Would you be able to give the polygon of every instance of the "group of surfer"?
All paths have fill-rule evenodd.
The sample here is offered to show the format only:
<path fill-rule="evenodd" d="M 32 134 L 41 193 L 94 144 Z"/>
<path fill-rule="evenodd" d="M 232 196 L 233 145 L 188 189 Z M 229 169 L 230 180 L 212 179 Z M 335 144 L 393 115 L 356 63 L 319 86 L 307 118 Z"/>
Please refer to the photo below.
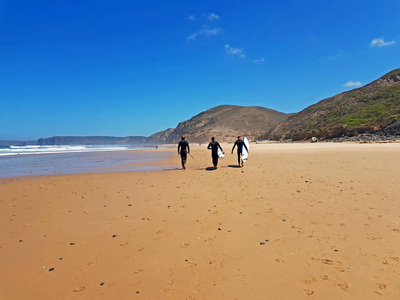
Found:
<path fill-rule="evenodd" d="M 210 142 L 207 147 L 207 149 L 211 149 L 212 161 L 214 169 L 217 169 L 218 163 L 218 159 L 225 154 L 220 145 L 215 139 L 215 137 L 212 137 Z M 178 144 L 178 153 L 181 157 L 182 169 L 184 170 L 186 169 L 187 155 L 190 154 L 190 148 L 189 144 L 186 140 L 184 135 L 181 136 L 181 140 Z M 243 147 L 244 147 L 248 153 L 250 151 L 239 135 L 233 146 L 231 153 L 232 155 L 236 145 L 237 147 L 238 165 L 243 167 L 242 155 L 242 151 Z"/>

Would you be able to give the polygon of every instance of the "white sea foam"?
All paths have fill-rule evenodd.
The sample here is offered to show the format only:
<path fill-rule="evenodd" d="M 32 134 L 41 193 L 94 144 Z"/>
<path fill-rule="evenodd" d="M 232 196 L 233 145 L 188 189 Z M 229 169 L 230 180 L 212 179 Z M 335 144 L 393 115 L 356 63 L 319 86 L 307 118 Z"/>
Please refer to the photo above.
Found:
<path fill-rule="evenodd" d="M 87 152 L 110 151 L 119 151 L 139 149 L 139 147 L 135 147 L 130 145 L 123 145 L 125 146 L 117 145 L 57 145 L 59 146 L 45 145 L 41 146 L 37 145 L 29 145 L 27 146 L 11 146 L 8 148 L 4 148 L 0 149 L 0 156 L 18 155 L 41 154 L 69 153 L 80 152 Z"/>

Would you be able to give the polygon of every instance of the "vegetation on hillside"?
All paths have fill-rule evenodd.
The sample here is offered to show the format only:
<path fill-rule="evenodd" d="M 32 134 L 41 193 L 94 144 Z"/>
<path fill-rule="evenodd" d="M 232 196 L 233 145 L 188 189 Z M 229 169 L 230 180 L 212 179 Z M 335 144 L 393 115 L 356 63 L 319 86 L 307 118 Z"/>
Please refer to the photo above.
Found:
<path fill-rule="evenodd" d="M 295 140 L 308 139 L 314 136 L 321 138 L 330 138 L 345 135 L 354 135 L 360 133 L 369 132 L 384 131 L 386 127 L 394 124 L 400 122 L 400 69 L 396 69 L 377 80 L 363 87 L 331 97 L 309 107 L 297 114 L 293 116 L 270 132 L 269 138 L 276 139 L 293 139 Z"/>

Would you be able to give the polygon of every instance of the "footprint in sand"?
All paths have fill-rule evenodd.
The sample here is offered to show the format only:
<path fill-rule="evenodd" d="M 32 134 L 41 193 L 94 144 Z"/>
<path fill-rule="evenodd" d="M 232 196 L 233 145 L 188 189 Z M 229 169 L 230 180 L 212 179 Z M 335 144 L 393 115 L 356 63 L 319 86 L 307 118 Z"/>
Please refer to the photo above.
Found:
<path fill-rule="evenodd" d="M 186 248 L 191 244 L 187 242 L 186 242 L 185 243 L 180 245 L 182 248 Z"/>
<path fill-rule="evenodd" d="M 308 296 L 312 296 L 314 293 L 315 292 L 309 289 L 306 289 L 302 291 Z"/>
<path fill-rule="evenodd" d="M 391 257 L 391 259 L 397 262 L 400 262 L 400 261 L 399 257 Z"/>
<path fill-rule="evenodd" d="M 334 263 L 332 260 L 328 259 L 322 259 L 322 261 L 321 259 L 322 263 L 329 265 L 333 265 Z"/>
<path fill-rule="evenodd" d="M 387 286 L 386 285 L 381 283 L 378 283 L 376 284 L 378 288 L 382 290 L 385 289 L 386 289 Z"/>
<path fill-rule="evenodd" d="M 79 286 L 81 287 L 74 288 L 73 291 L 74 292 L 80 292 L 84 290 L 86 288 L 83 286 Z"/>
<path fill-rule="evenodd" d="M 341 288 L 343 291 L 347 289 L 348 287 L 348 285 L 344 282 L 336 285 Z"/>
<path fill-rule="evenodd" d="M 313 277 L 309 278 L 311 279 L 305 279 L 304 282 L 306 284 L 312 284 L 314 282 L 318 282 L 316 281 L 318 280 Z"/>

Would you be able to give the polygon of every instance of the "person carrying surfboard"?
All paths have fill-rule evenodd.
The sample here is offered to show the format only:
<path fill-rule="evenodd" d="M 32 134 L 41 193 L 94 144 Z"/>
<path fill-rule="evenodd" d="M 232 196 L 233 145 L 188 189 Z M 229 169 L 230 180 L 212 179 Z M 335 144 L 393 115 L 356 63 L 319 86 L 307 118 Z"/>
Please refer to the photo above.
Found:
<path fill-rule="evenodd" d="M 238 135 L 237 140 L 234 144 L 232 149 L 231 154 L 233 154 L 234 149 L 237 145 L 238 164 L 238 165 L 243 167 L 243 161 L 241 161 L 242 150 L 243 146 L 244 146 L 248 153 L 249 151 L 243 140 L 242 140 L 240 136 L 239 137 Z"/>
<path fill-rule="evenodd" d="M 220 149 L 223 155 L 224 153 L 218 141 L 215 141 L 215 137 L 212 137 L 211 140 L 212 140 L 209 144 L 207 148 L 207 149 L 211 149 L 212 153 L 212 160 L 214 167 L 214 169 L 217 169 L 218 161 L 219 157 L 218 153 L 218 149 Z"/>
<path fill-rule="evenodd" d="M 181 140 L 178 144 L 178 155 L 182 156 L 181 157 L 182 169 L 185 170 L 186 168 L 187 154 L 189 153 L 190 155 L 190 150 L 189 143 L 185 140 L 185 136 L 183 135 L 181 136 Z"/>

